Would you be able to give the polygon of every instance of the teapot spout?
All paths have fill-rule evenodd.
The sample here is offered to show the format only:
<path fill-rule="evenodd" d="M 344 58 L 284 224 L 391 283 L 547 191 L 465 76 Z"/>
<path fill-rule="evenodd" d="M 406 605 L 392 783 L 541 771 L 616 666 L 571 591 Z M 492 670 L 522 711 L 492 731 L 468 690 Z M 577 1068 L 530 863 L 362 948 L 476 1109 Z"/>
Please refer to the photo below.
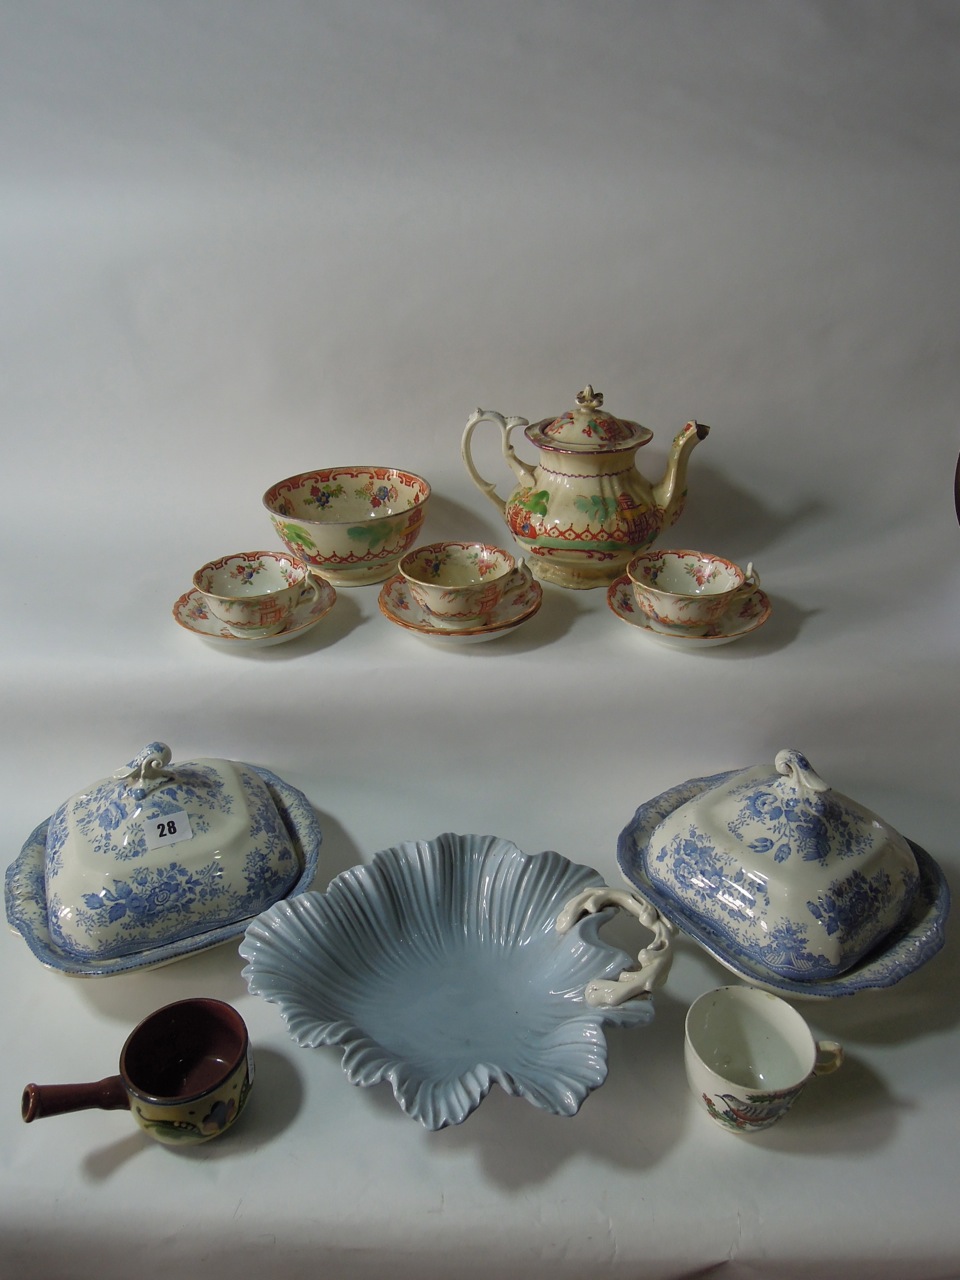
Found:
<path fill-rule="evenodd" d="M 661 480 L 653 486 L 653 493 L 656 504 L 663 513 L 662 527 L 665 528 L 675 523 L 682 511 L 686 497 L 686 477 L 689 455 L 693 448 L 709 434 L 710 426 L 690 420 L 678 434 L 672 444 L 665 473 Z"/>

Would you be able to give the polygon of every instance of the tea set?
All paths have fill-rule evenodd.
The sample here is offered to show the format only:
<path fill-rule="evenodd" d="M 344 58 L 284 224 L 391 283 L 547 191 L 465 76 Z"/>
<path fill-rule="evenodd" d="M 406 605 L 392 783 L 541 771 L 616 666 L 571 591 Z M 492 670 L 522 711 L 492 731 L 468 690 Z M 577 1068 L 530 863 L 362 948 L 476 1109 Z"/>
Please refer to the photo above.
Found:
<path fill-rule="evenodd" d="M 684 1055 L 688 1085 L 706 1115 L 727 1131 L 750 1135 L 782 1119 L 808 1081 L 842 1065 L 842 1047 L 816 1039 L 789 1000 L 830 1000 L 896 984 L 942 948 L 950 893 L 935 859 L 863 806 L 829 787 L 801 752 L 785 748 L 772 762 L 684 781 L 641 804 L 620 834 L 616 856 L 627 888 L 611 889 L 597 871 L 550 851 L 529 855 L 498 835 L 447 834 L 386 849 L 313 891 L 322 834 L 308 797 L 265 768 L 230 760 L 175 761 L 168 745 L 152 741 L 121 768 L 78 792 L 32 832 L 4 879 L 7 920 L 42 964 L 63 974 L 98 979 L 174 961 L 238 940 L 248 990 L 276 1006 L 299 1046 L 338 1046 L 348 1080 L 362 1087 L 388 1081 L 401 1109 L 430 1130 L 465 1121 L 494 1084 L 552 1113 L 571 1116 L 607 1076 L 605 1025 L 649 1025 L 680 931 L 741 980 L 695 1000 L 686 1017 Z M 541 609 L 544 583 L 576 589 L 605 588 L 611 612 L 659 642 L 693 651 L 752 633 L 771 613 L 755 571 L 708 552 L 648 547 L 682 509 L 688 455 L 709 429 L 692 421 L 676 436 L 664 478 L 651 486 L 632 462 L 650 432 L 602 411 L 602 397 L 588 385 L 567 414 L 534 423 L 478 409 L 468 420 L 461 447 L 468 473 L 504 516 L 523 556 L 480 541 L 453 540 L 417 545 L 431 487 L 413 473 L 382 467 L 332 467 L 291 477 L 268 488 L 263 501 L 285 550 L 234 553 L 205 563 L 173 610 L 179 625 L 228 649 L 282 643 L 314 627 L 334 606 L 338 588 L 380 583 L 379 611 L 399 628 L 443 645 L 473 644 L 513 632 Z M 234 1124 L 253 1085 L 253 1056 L 240 1014 L 218 1001 L 196 999 L 158 1009 L 132 1032 L 121 1053 L 119 1074 L 89 1085 L 26 1086 L 20 1103 L 25 1121 L 85 1107 L 128 1108 L 149 1135 L 171 1146 L 210 1140 Z M 520 484 L 506 500 L 476 470 L 470 450 L 474 430 L 487 420 L 499 427 L 505 460 Z M 635 957 L 599 937 L 600 927 L 621 909 L 651 935 Z M 520 426 L 541 455 L 535 468 L 517 458 L 510 437 Z"/>
<path fill-rule="evenodd" d="M 271 485 L 262 502 L 286 552 L 244 552 L 209 562 L 194 574 L 193 588 L 174 603 L 173 617 L 186 630 L 235 651 L 286 642 L 315 627 L 334 605 L 338 589 L 381 583 L 379 610 L 389 622 L 423 639 L 453 645 L 486 641 L 511 633 L 535 615 L 543 602 L 542 582 L 572 589 L 604 588 L 611 612 L 652 639 L 690 651 L 739 639 L 763 625 L 772 610 L 750 565 L 745 571 L 720 557 L 692 551 L 661 552 L 655 560 L 646 549 L 683 511 L 689 454 L 711 429 L 689 421 L 673 441 L 664 475 L 652 484 L 635 468 L 635 454 L 653 435 L 646 427 L 603 411 L 603 395 L 587 385 L 569 412 L 536 423 L 479 408 L 469 417 L 460 450 L 469 477 L 500 512 L 523 557 L 481 542 L 450 541 L 417 546 L 431 493 L 429 482 L 411 472 L 389 467 L 330 467 L 295 475 Z M 505 500 L 478 472 L 470 449 L 474 431 L 484 421 L 500 429 L 503 456 L 519 485 Z M 520 427 L 540 458 L 535 466 L 517 457 L 510 436 Z"/>

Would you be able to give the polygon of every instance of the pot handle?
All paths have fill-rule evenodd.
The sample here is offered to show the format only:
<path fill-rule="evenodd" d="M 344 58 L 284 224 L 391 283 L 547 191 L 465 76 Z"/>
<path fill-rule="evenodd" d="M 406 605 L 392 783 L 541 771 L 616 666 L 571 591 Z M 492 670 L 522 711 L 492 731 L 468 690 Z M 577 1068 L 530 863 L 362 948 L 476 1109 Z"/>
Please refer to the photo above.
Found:
<path fill-rule="evenodd" d="M 28 1084 L 23 1091 L 21 1102 L 21 1112 L 23 1120 L 28 1123 L 38 1118 L 86 1109 L 97 1108 L 107 1110 L 130 1109 L 130 1101 L 121 1077 L 118 1075 L 90 1083 L 40 1086 L 35 1084 Z"/>
<path fill-rule="evenodd" d="M 461 444 L 461 455 L 465 466 L 471 478 L 484 495 L 492 501 L 501 514 L 505 514 L 505 501 L 495 492 L 495 484 L 484 479 L 476 469 L 470 450 L 470 441 L 476 426 L 482 421 L 487 420 L 495 423 L 501 430 L 503 457 L 521 484 L 534 482 L 535 469 L 519 459 L 510 443 L 510 436 L 516 428 L 528 426 L 528 420 L 521 417 L 505 417 L 499 413 L 478 408 L 469 418 L 464 431 Z"/>
<path fill-rule="evenodd" d="M 564 934 L 583 916 L 596 913 L 610 906 L 619 907 L 633 915 L 654 935 L 652 941 L 638 953 L 638 967 L 623 970 L 616 979 L 597 979 L 588 983 L 585 990 L 585 1003 L 597 1007 L 616 1006 L 635 996 L 648 995 L 666 980 L 672 961 L 672 937 L 676 930 L 653 906 L 638 894 L 601 886 L 583 891 L 570 900 L 559 914 L 556 923 L 557 930 Z"/>

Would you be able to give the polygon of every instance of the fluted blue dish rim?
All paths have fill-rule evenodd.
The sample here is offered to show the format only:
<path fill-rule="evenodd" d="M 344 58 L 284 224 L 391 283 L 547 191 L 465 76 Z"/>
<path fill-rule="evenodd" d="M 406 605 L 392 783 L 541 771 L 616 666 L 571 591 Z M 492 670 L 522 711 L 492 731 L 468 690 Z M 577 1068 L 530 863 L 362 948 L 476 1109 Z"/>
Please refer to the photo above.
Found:
<path fill-rule="evenodd" d="M 411 841 L 386 849 L 336 877 L 324 892 L 312 891 L 294 901 L 275 903 L 250 924 L 239 947 L 249 991 L 278 1006 L 292 1038 L 303 1047 L 338 1046 L 347 1078 L 361 1088 L 387 1081 L 400 1108 L 430 1131 L 463 1122 L 478 1106 L 494 1084 L 556 1115 L 572 1115 L 608 1075 L 605 1025 L 640 1026 L 654 1017 L 650 996 L 632 998 L 617 1007 L 595 1007 L 584 999 L 588 981 L 615 977 L 633 964 L 630 955 L 597 936 L 613 909 L 581 917 L 563 934 L 554 927 L 562 908 L 581 891 L 605 885 L 598 872 L 552 851 L 529 855 L 502 837 L 445 833 L 432 840 Z M 435 1049 L 438 1038 L 462 1044 L 474 1039 L 473 1009 L 485 1009 L 482 1043 L 451 1067 L 446 1048 Z M 447 984 L 455 968 L 465 997 L 438 995 L 430 983 Z M 444 1007 L 443 1035 L 439 1034 L 435 1006 Z"/>

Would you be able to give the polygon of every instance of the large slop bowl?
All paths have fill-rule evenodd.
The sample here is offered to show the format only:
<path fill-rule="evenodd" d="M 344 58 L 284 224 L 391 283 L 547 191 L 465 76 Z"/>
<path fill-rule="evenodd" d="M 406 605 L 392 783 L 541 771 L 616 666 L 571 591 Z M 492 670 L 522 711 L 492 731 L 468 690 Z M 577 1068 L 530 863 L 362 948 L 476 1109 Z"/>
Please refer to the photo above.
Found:
<path fill-rule="evenodd" d="M 395 572 L 401 556 L 414 545 L 420 532 L 431 491 L 428 482 L 413 473 L 389 467 L 351 466 L 327 468 L 298 474 L 273 484 L 264 494 L 263 503 L 281 540 L 291 554 L 307 563 L 312 571 L 339 588 L 381 582 Z"/>
<path fill-rule="evenodd" d="M 327 889 L 274 905 L 248 926 L 240 948 L 249 990 L 278 1005 L 292 1036 L 301 1046 L 342 1045 L 344 1070 L 352 1083 L 365 1086 L 388 1080 L 400 1107 L 430 1130 L 461 1122 L 478 1106 L 493 1084 L 555 1114 L 572 1115 L 608 1074 L 603 1024 L 642 1025 L 654 1016 L 648 988 L 665 975 L 665 967 L 636 995 L 608 1004 L 630 990 L 630 957 L 597 936 L 610 902 L 598 873 L 552 852 L 526 856 L 511 842 L 492 836 L 444 834 L 431 841 L 403 844 L 376 854 L 371 863 L 340 874 Z M 642 904 L 638 917 L 657 932 L 658 923 Z M 661 965 L 667 949 L 664 925 L 658 939 Z"/>

